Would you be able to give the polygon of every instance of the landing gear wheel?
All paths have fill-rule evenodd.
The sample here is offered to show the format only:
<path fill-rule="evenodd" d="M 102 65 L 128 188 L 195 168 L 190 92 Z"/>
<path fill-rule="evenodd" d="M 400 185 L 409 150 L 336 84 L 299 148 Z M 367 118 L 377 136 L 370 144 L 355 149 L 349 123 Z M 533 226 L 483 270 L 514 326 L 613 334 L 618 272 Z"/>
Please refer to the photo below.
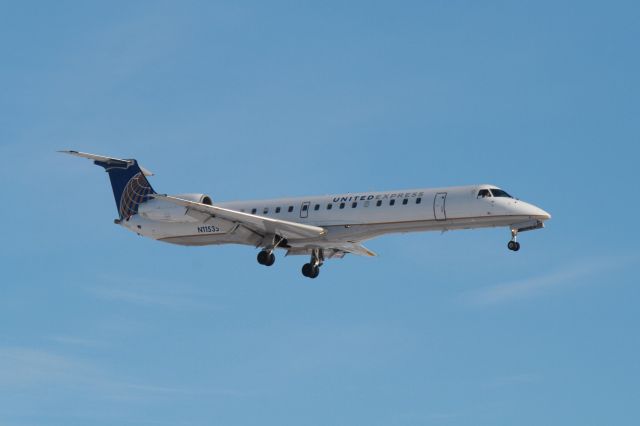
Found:
<path fill-rule="evenodd" d="M 318 277 L 320 272 L 320 268 L 318 266 L 314 266 L 312 270 L 312 276 L 311 274 L 310 278 L 314 279 Z"/>
<path fill-rule="evenodd" d="M 518 251 L 520 248 L 520 243 L 515 241 L 510 241 L 508 244 L 508 249 L 512 251 Z"/>
<path fill-rule="evenodd" d="M 276 259 L 274 254 L 272 253 L 270 253 L 268 257 L 267 261 L 265 264 L 265 266 L 272 266 L 275 262 Z"/>
<path fill-rule="evenodd" d="M 271 252 L 269 252 L 265 250 L 259 252 L 257 256 L 257 260 L 259 264 L 266 266 L 272 266 L 275 262 L 275 255 Z"/>
<path fill-rule="evenodd" d="M 318 277 L 320 272 L 320 268 L 309 263 L 305 264 L 304 264 L 302 268 L 302 272 L 303 276 L 313 279 Z"/>
<path fill-rule="evenodd" d="M 516 251 L 516 252 L 520 250 L 520 244 L 521 243 L 517 242 L 516 241 L 514 251 Z"/>
<path fill-rule="evenodd" d="M 303 276 L 307 277 L 311 277 L 311 275 L 313 271 L 313 265 L 312 265 L 309 263 L 305 264 L 304 264 L 302 268 L 302 272 Z"/>

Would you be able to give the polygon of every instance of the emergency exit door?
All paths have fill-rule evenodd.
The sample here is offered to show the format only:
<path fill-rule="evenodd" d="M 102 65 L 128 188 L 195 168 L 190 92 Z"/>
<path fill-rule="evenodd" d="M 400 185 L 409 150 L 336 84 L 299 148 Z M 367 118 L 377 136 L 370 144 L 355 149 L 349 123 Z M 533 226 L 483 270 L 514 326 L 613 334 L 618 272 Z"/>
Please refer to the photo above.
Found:
<path fill-rule="evenodd" d="M 434 216 L 436 220 L 446 220 L 446 201 L 447 193 L 445 192 L 435 194 L 434 203 Z"/>
<path fill-rule="evenodd" d="M 310 202 L 303 202 L 300 209 L 300 218 L 307 218 L 309 213 Z"/>

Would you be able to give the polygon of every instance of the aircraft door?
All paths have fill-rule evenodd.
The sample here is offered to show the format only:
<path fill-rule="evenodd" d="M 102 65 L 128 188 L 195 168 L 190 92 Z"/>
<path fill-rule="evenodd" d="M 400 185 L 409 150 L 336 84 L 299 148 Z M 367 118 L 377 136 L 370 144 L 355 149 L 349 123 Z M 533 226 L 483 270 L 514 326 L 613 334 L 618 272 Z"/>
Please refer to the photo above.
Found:
<path fill-rule="evenodd" d="M 310 202 L 303 202 L 300 209 L 300 218 L 307 218 L 309 213 Z"/>
<path fill-rule="evenodd" d="M 446 220 L 446 201 L 447 193 L 445 192 L 435 194 L 434 203 L 434 216 L 436 220 Z"/>

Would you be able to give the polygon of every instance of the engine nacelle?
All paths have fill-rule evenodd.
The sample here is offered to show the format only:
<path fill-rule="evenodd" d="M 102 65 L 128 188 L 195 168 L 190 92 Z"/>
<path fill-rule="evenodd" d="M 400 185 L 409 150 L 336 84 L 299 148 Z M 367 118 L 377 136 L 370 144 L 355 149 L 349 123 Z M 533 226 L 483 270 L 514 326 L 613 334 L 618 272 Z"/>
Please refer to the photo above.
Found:
<path fill-rule="evenodd" d="M 211 197 L 205 194 L 189 193 L 191 194 L 184 194 L 172 195 L 173 197 L 178 198 L 185 200 L 204 204 L 208 205 L 212 205 L 212 201 Z"/>
<path fill-rule="evenodd" d="M 155 221 L 168 222 L 183 222 L 195 223 L 200 222 L 200 219 L 187 215 L 187 208 L 170 202 L 157 199 L 151 199 L 141 204 L 138 208 L 138 214 L 147 219 Z M 208 195 L 202 194 L 178 194 L 173 197 L 204 204 L 212 205 L 212 199 Z"/>

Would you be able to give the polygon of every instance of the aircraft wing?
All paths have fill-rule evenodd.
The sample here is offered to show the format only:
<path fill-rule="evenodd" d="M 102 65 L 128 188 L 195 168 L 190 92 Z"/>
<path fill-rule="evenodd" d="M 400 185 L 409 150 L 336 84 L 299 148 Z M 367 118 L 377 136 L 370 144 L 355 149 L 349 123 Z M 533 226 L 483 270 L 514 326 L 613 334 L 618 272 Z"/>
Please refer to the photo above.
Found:
<path fill-rule="evenodd" d="M 214 206 L 190 201 L 171 196 L 154 194 L 153 197 L 157 199 L 173 203 L 204 214 L 227 220 L 245 227 L 263 236 L 272 235 L 278 235 L 289 240 L 302 239 L 317 238 L 327 234 L 324 228 L 260 216 Z"/>

